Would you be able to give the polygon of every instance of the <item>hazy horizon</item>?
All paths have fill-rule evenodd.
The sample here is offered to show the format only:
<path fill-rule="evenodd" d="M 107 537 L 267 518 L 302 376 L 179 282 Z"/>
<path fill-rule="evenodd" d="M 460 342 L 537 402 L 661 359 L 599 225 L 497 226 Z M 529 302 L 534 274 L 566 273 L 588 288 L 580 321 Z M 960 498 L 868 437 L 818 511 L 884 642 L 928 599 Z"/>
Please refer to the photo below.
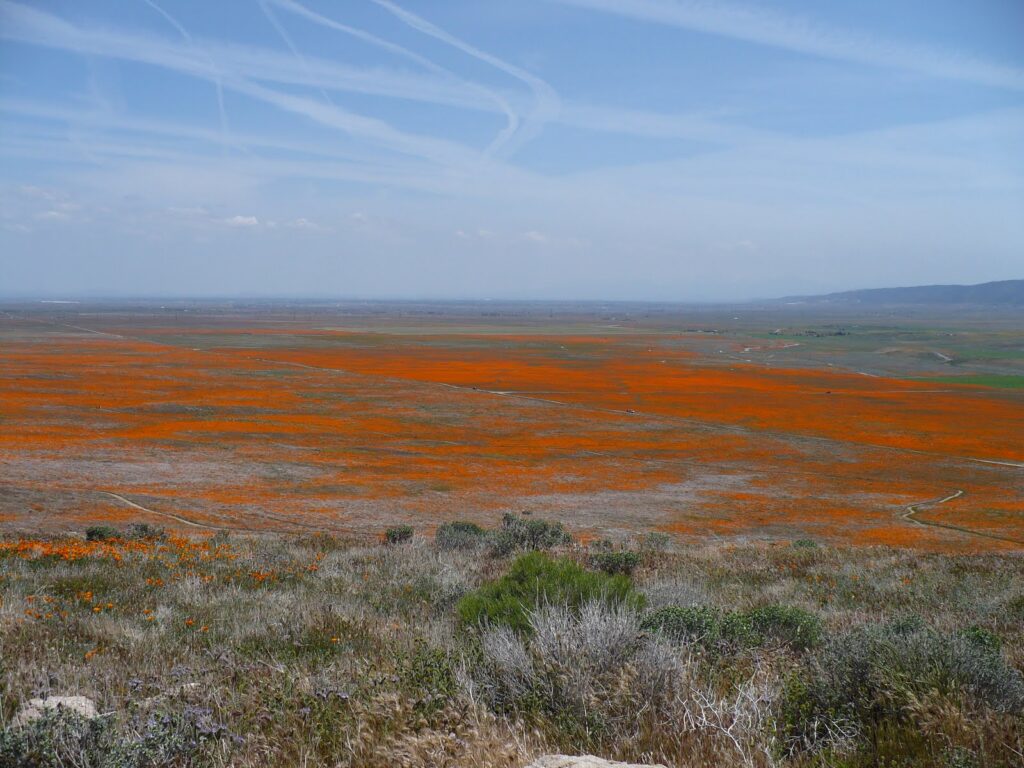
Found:
<path fill-rule="evenodd" d="M 694 307 L 740 306 L 802 297 L 812 295 L 792 293 L 706 300 L 684 300 L 641 298 L 571 298 L 563 297 L 537 298 L 522 296 L 510 296 L 500 297 L 467 295 L 463 296 L 397 295 L 346 295 L 342 294 L 224 293 L 191 294 L 159 293 L 134 293 L 110 294 L 78 292 L 40 293 L 0 293 L 0 301 L 69 304 L 127 301 L 209 302 L 226 301 L 289 302 L 388 303 L 493 303 L 584 304 L 601 304 L 674 305 Z M 829 293 L 842 293 L 875 289 L 920 287 L 919 286 L 860 286 Z"/>
<path fill-rule="evenodd" d="M 0 296 L 10 298 L 624 301 L 730 303 L 876 287 L 974 283 L 1021 278 L 1024 242 L 1024 5 L 1011 0 L 885 3 L 711 2 L 660 0 L 526 0 L 516 4 L 373 0 L 341 6 L 320 0 L 78 2 L 0 2 Z"/>

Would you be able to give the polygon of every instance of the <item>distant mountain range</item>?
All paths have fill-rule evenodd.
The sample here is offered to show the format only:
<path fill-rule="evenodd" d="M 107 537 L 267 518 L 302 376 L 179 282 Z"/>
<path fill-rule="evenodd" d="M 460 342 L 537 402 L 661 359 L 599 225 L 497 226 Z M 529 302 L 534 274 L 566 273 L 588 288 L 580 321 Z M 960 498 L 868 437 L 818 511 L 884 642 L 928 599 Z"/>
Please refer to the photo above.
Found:
<path fill-rule="evenodd" d="M 973 285 L 935 285 L 857 290 L 814 296 L 798 296 L 786 297 L 779 300 L 788 303 L 863 305 L 967 305 L 1024 306 L 1024 279 L 990 282 Z"/>

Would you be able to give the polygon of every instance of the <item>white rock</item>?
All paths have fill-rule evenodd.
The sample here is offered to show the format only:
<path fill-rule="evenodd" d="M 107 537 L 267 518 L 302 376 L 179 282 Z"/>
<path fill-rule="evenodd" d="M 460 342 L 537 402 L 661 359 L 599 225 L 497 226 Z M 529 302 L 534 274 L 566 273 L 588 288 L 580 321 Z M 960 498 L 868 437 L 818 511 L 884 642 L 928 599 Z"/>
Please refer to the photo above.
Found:
<path fill-rule="evenodd" d="M 641 765 L 610 761 L 594 756 L 547 755 L 539 758 L 526 768 L 667 768 L 663 765 Z"/>
<path fill-rule="evenodd" d="M 98 716 L 94 702 L 85 696 L 52 696 L 44 699 L 37 698 L 30 700 L 21 707 L 11 721 L 11 727 L 17 728 L 28 724 L 42 717 L 48 712 L 60 709 L 75 713 L 86 719 L 92 719 Z"/>

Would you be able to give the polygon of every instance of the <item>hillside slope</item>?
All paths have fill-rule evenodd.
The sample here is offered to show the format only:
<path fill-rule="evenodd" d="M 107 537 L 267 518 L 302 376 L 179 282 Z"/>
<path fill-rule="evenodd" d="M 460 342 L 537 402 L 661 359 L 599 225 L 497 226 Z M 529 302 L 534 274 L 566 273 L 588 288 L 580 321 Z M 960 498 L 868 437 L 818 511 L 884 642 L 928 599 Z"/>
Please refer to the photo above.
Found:
<path fill-rule="evenodd" d="M 981 305 L 1024 306 L 1024 280 L 1006 280 L 970 285 L 935 285 L 855 290 L 816 296 L 804 296 L 786 297 L 783 301 L 799 301 L 811 303 L 854 304 L 880 305 L 895 304 L 958 305 L 966 304 Z"/>

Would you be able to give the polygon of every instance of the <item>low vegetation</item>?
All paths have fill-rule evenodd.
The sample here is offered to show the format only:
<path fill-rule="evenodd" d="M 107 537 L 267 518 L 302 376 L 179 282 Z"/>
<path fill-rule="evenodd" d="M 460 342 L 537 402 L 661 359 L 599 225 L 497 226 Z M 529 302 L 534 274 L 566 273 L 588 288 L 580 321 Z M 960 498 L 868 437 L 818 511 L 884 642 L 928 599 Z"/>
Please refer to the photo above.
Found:
<path fill-rule="evenodd" d="M 385 539 L 388 544 L 399 544 L 411 540 L 414 534 L 413 526 L 405 525 L 388 528 L 385 532 Z"/>
<path fill-rule="evenodd" d="M 460 521 L 441 524 L 436 530 L 435 541 L 438 548 L 444 550 L 459 550 L 476 549 L 485 544 L 488 538 L 488 532 L 476 523 Z"/>
<path fill-rule="evenodd" d="M 526 632 L 532 629 L 531 616 L 539 607 L 556 606 L 575 614 L 587 603 L 627 604 L 638 611 L 644 602 L 642 596 L 636 593 L 630 580 L 622 575 L 610 575 L 586 570 L 571 559 L 565 558 L 554 559 L 542 553 L 534 552 L 517 557 L 507 574 L 482 586 L 461 599 L 458 605 L 458 613 L 463 622 L 469 626 L 486 627 L 502 625 L 519 632 Z"/>
<path fill-rule="evenodd" d="M 572 538 L 564 529 L 561 523 L 554 523 L 538 519 L 527 519 L 510 514 L 505 514 L 500 529 L 492 533 L 489 539 L 490 549 L 494 554 L 503 555 L 523 551 L 541 551 L 572 543 Z"/>
<path fill-rule="evenodd" d="M 667 606 L 650 614 L 644 619 L 643 628 L 654 631 L 682 644 L 697 644 L 707 649 L 736 651 L 740 649 L 771 646 L 786 647 L 796 651 L 805 651 L 818 643 L 822 635 L 821 622 L 816 615 L 799 607 L 779 605 L 768 605 L 744 611 L 723 611 L 707 606 Z"/>
<path fill-rule="evenodd" d="M 465 522 L 440 527 L 433 541 L 403 531 L 370 545 L 325 537 L 183 537 L 132 527 L 66 539 L 7 539 L 0 548 L 0 765 L 122 768 L 150 766 L 521 766 L 544 752 L 595 753 L 611 758 L 679 766 L 913 767 L 1018 766 L 1024 753 L 1024 574 L 1020 554 L 952 556 L 883 548 L 775 545 L 670 547 L 661 536 L 587 546 L 571 541 L 560 525 L 511 516 L 493 531 Z M 13 717 L 29 699 L 76 694 L 93 699 L 101 716 L 91 720 L 62 709 L 17 727 Z"/>
<path fill-rule="evenodd" d="M 591 555 L 591 564 L 598 569 L 609 574 L 616 574 L 631 575 L 640 564 L 642 558 L 638 552 L 630 551 L 609 551 L 605 552 L 597 552 Z"/>

